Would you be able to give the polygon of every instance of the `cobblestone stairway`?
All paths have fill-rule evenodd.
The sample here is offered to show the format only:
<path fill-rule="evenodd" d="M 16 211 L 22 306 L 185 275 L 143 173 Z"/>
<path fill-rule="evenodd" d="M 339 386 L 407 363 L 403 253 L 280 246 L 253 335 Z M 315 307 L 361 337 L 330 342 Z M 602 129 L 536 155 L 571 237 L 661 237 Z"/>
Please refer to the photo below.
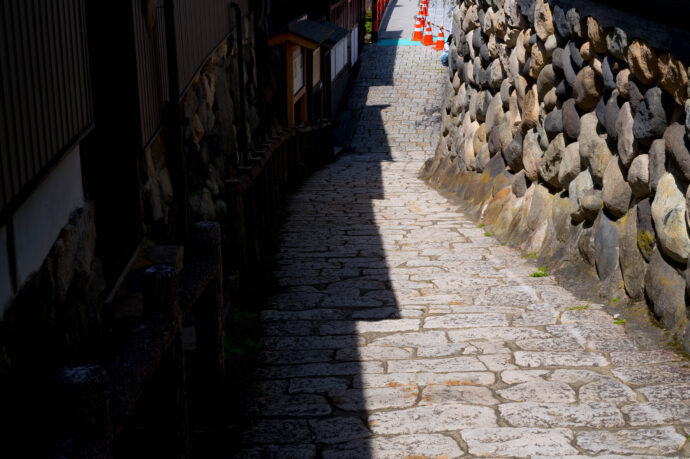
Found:
<path fill-rule="evenodd" d="M 361 69 L 350 97 L 350 108 L 360 113 L 349 152 L 310 178 L 290 200 L 287 219 L 282 230 L 275 290 L 262 314 L 263 338 L 256 397 L 251 400 L 250 425 L 240 457 L 355 458 L 451 457 L 688 456 L 687 437 L 690 432 L 690 371 L 682 357 L 668 350 L 641 348 L 601 305 L 583 302 L 558 285 L 552 277 L 529 277 L 537 269 L 532 260 L 490 238 L 451 203 L 416 177 L 423 160 L 431 156 L 438 136 L 438 109 L 445 76 L 436 52 L 422 46 L 370 47 L 362 55 Z"/>

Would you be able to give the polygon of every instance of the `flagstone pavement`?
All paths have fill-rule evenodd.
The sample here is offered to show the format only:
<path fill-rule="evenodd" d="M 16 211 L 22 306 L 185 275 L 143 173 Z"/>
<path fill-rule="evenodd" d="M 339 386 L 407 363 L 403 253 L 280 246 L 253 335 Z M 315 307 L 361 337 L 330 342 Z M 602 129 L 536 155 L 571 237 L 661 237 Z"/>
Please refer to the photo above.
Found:
<path fill-rule="evenodd" d="M 348 146 L 338 159 L 315 174 L 290 198 L 274 275 L 276 284 L 262 314 L 262 346 L 255 393 L 249 403 L 249 423 L 240 457 L 408 458 L 413 457 L 649 457 L 690 455 L 690 370 L 683 356 L 665 349 L 639 345 L 601 305 L 584 302 L 558 285 L 554 277 L 529 277 L 537 269 L 532 260 L 488 237 L 451 202 L 416 177 L 424 160 L 433 154 L 440 123 L 440 102 L 447 75 L 438 60 L 439 53 L 423 46 L 378 47 L 367 45 L 348 102 L 358 120 Z"/>

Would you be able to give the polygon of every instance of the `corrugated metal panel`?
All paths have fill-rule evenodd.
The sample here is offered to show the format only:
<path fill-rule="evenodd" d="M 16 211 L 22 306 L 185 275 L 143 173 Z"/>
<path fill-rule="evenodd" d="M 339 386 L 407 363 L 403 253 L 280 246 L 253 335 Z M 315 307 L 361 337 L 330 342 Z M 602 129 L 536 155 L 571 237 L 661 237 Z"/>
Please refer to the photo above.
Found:
<path fill-rule="evenodd" d="M 131 0 L 133 12 L 141 120 L 142 142 L 147 145 L 163 124 L 165 102 L 168 100 L 168 78 L 165 21 L 165 13 L 163 8 L 157 8 L 155 14 L 156 18 L 153 30 L 149 31 L 143 9 L 145 3 L 140 0 Z M 234 27 L 229 0 L 177 0 L 174 2 L 179 74 L 179 93 L 182 94 L 212 51 L 230 34 Z"/>
<path fill-rule="evenodd" d="M 150 32 L 146 20 L 146 16 L 143 10 L 144 4 L 141 0 L 132 0 L 137 67 L 142 140 L 144 144 L 148 143 L 159 129 L 163 122 L 165 102 L 168 98 L 168 85 L 164 11 L 161 7 L 154 10 L 155 20 Z"/>
<path fill-rule="evenodd" d="M 5 0 L 0 3 L 0 179 L 0 223 L 5 221 L 11 209 L 27 195 L 65 151 L 69 150 L 93 124 L 93 113 L 84 8 L 84 0 Z"/>
<path fill-rule="evenodd" d="M 175 4 L 175 15 L 177 42 L 179 70 L 180 92 L 184 90 L 203 64 L 209 55 L 232 30 L 234 17 L 231 13 L 230 2 L 226 0 L 177 0 Z"/>

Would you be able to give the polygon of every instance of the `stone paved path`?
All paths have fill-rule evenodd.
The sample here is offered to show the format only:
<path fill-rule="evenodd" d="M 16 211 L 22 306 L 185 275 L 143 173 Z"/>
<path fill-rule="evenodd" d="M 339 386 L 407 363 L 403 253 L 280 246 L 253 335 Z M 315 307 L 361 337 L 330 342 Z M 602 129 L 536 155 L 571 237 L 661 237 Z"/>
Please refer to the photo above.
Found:
<path fill-rule="evenodd" d="M 382 19 L 382 23 L 379 32 L 379 40 L 394 39 L 411 39 L 414 31 L 415 20 L 414 19 L 418 13 L 419 8 L 417 2 L 405 0 L 390 0 L 390 3 Z"/>
<path fill-rule="evenodd" d="M 438 62 L 438 53 L 424 47 L 370 47 L 362 54 L 362 69 L 350 98 L 350 108 L 362 110 L 349 152 L 309 179 L 291 199 L 275 274 L 277 287 L 262 315 L 264 337 L 256 393 L 250 404 L 251 425 L 241 457 L 350 458 L 457 457 L 688 456 L 686 441 L 690 424 L 690 371 L 679 356 L 663 349 L 642 350 L 600 305 L 582 303 L 548 277 L 529 277 L 537 266 L 517 252 L 499 244 L 456 210 L 455 206 L 416 177 L 423 160 L 432 154 L 438 134 L 438 108 L 444 75 Z"/>

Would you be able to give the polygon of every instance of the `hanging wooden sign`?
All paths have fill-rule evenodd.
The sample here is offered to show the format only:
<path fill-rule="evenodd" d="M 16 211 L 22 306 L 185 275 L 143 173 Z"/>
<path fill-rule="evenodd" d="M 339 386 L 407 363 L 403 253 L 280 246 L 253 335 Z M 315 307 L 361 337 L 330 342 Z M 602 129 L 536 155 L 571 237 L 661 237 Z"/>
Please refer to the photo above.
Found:
<path fill-rule="evenodd" d="M 156 14 L 156 6 L 157 0 L 142 0 L 142 10 L 145 17 L 146 23 L 149 33 L 152 33 L 155 24 Z"/>

